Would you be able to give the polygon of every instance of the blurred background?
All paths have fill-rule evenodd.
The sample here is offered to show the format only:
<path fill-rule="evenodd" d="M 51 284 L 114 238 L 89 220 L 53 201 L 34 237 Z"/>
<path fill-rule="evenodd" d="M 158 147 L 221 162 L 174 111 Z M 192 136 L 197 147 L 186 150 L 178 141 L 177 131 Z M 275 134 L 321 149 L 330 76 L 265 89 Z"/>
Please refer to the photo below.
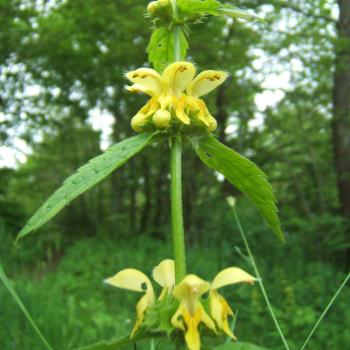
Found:
<path fill-rule="evenodd" d="M 171 257 L 169 214 L 169 158 L 166 144 L 150 147 L 90 191 L 79 198 L 36 233 L 24 239 L 14 248 L 13 239 L 26 221 L 52 192 L 77 168 L 112 144 L 133 135 L 129 121 L 147 97 L 129 94 L 124 88 L 126 81 L 123 75 L 128 70 L 147 65 L 146 47 L 151 33 L 150 20 L 145 16 L 146 0 L 36 0 L 0 0 L 0 261 L 41 330 L 56 349 L 68 349 L 127 334 L 134 323 L 134 306 L 140 295 L 107 287 L 101 281 L 124 267 L 136 267 L 150 275 L 152 268 L 163 258 Z M 229 194 L 238 197 L 237 209 L 276 312 L 293 349 L 299 348 L 321 312 L 344 278 L 350 262 L 349 234 L 350 230 L 350 3 L 346 0 L 238 0 L 230 3 L 255 12 L 266 19 L 265 23 L 241 23 L 225 18 L 210 17 L 201 24 L 193 27 L 190 34 L 190 58 L 200 69 L 225 69 L 231 74 L 230 79 L 206 99 L 219 125 L 216 133 L 219 139 L 255 162 L 268 174 L 277 196 L 287 245 L 281 244 L 264 222 L 252 203 L 199 162 L 190 146 L 184 150 L 184 206 L 189 270 L 209 280 L 223 267 L 234 265 L 252 271 L 238 251 L 245 252 L 237 228 L 225 199 Z M 283 348 L 257 286 L 235 286 L 223 290 L 234 310 L 239 310 L 236 332 L 239 339 L 275 349 Z M 0 349 L 41 349 L 41 344 L 6 290 L 0 285 Z M 339 297 L 310 344 L 309 349 L 345 349 L 350 343 L 349 291 L 347 287 Z"/>

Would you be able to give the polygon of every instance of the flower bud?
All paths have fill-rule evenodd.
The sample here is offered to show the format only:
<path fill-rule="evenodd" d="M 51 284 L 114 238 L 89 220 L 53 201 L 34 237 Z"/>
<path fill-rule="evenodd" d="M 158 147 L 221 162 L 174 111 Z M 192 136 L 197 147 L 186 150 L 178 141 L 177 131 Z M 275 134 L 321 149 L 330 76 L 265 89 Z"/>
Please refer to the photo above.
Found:
<path fill-rule="evenodd" d="M 171 7 L 170 0 L 159 0 L 157 1 L 152 1 L 148 4 L 147 9 L 148 14 L 154 17 L 163 17 L 168 15 L 171 14 Z"/>
<path fill-rule="evenodd" d="M 131 126 L 133 130 L 137 132 L 141 132 L 143 127 L 146 123 L 147 121 L 147 117 L 145 114 L 139 113 L 138 112 L 131 120 Z"/>
<path fill-rule="evenodd" d="M 156 13 L 158 6 L 158 1 L 152 1 L 148 4 L 147 9 L 147 11 L 150 15 L 154 15 Z"/>
<path fill-rule="evenodd" d="M 161 110 L 157 110 L 153 116 L 153 121 L 155 125 L 158 129 L 162 129 L 166 128 L 169 124 L 171 117 L 171 115 L 169 111 L 160 109 Z"/>
<path fill-rule="evenodd" d="M 236 203 L 236 199 L 234 197 L 230 196 L 228 197 L 227 198 L 227 203 L 233 208 L 235 207 Z"/>
<path fill-rule="evenodd" d="M 215 118 L 213 116 L 209 115 L 207 117 L 209 122 L 208 131 L 211 132 L 215 131 L 217 127 L 217 122 Z"/>

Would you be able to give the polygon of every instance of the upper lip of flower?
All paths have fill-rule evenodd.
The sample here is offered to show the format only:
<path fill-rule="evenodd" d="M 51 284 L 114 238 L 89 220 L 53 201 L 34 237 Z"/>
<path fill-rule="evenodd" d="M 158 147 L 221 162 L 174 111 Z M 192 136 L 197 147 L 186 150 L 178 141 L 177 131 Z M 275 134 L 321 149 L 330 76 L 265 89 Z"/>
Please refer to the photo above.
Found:
<path fill-rule="evenodd" d="M 183 61 L 178 61 L 167 66 L 161 75 L 151 68 L 139 68 L 126 74 L 127 79 L 131 81 L 133 85 L 126 87 L 132 91 L 141 91 L 153 97 L 159 96 L 163 93 L 178 97 L 186 90 L 187 94 L 194 97 L 200 97 L 209 93 L 224 82 L 229 75 L 224 71 L 208 70 L 202 72 L 195 77 L 196 72 L 196 68 L 191 62 Z"/>

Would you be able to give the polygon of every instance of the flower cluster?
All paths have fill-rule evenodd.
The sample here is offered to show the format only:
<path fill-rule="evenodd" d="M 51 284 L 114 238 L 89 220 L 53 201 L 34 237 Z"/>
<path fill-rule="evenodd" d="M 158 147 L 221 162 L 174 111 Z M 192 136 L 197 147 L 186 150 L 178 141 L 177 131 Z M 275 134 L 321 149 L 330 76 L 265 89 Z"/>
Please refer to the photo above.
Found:
<path fill-rule="evenodd" d="M 178 329 L 184 332 L 184 336 L 188 349 L 193 350 L 199 350 L 201 345 L 200 339 L 199 328 L 200 323 L 204 324 L 214 335 L 221 331 L 233 339 L 236 339 L 230 328 L 228 320 L 229 316 L 233 316 L 233 312 L 225 299 L 218 291 L 223 286 L 244 282 L 252 284 L 256 279 L 241 269 L 236 267 L 230 267 L 219 272 L 210 284 L 194 274 L 187 275 L 179 284 L 175 285 L 175 265 L 173 260 L 168 259 L 161 262 L 153 271 L 153 279 L 163 288 L 157 300 L 151 281 L 147 276 L 139 270 L 133 269 L 125 269 L 119 272 L 114 276 L 106 280 L 107 283 L 116 287 L 144 293 L 136 306 L 137 319 L 131 334 L 131 338 L 135 335 L 143 324 L 148 311 L 150 311 L 163 303 L 175 303 L 175 307 L 168 316 L 168 322 L 174 330 Z M 204 298 L 204 294 L 208 294 L 208 299 Z"/>
<path fill-rule="evenodd" d="M 134 84 L 126 88 L 132 92 L 143 92 L 151 97 L 149 101 L 142 107 L 132 119 L 131 124 L 132 128 L 137 132 L 145 131 L 148 128 L 153 125 L 158 129 L 164 129 L 170 126 L 172 121 L 178 121 L 182 125 L 198 124 L 200 127 L 204 127 L 209 131 L 214 131 L 217 125 L 216 121 L 210 113 L 205 103 L 200 97 L 207 94 L 224 82 L 228 76 L 226 72 L 211 70 L 204 71 L 195 77 L 196 71 L 195 66 L 189 62 L 184 61 L 173 63 L 167 66 L 161 75 L 153 69 L 147 68 L 140 68 L 126 74 L 126 77 Z"/>

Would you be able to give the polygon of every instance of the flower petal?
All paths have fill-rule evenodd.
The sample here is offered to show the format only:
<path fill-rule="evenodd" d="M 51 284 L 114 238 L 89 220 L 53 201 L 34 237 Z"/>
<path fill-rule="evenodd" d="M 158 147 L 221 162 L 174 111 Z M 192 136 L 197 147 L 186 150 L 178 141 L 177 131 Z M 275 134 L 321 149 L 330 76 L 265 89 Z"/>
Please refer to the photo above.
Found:
<path fill-rule="evenodd" d="M 208 328 L 212 330 L 216 333 L 216 329 L 215 324 L 208 314 L 205 310 L 201 303 L 200 302 L 198 307 L 201 311 L 201 320 L 207 327 Z"/>
<path fill-rule="evenodd" d="M 210 313 L 212 317 L 215 321 L 219 329 L 221 329 L 229 336 L 233 339 L 236 339 L 229 326 L 228 319 L 228 315 L 233 316 L 233 312 L 225 299 L 215 290 L 210 293 L 210 302 L 209 300 Z"/>
<path fill-rule="evenodd" d="M 137 318 L 136 322 L 130 336 L 132 338 L 139 328 L 143 321 L 145 312 L 147 308 L 148 308 L 153 304 L 154 300 L 154 299 L 150 294 L 146 293 L 139 301 L 136 306 L 136 310 Z"/>
<path fill-rule="evenodd" d="M 195 67 L 192 63 L 184 61 L 179 61 L 181 62 L 176 62 L 171 64 L 166 67 L 162 75 L 163 80 L 167 85 L 171 91 L 173 95 L 178 96 L 183 92 L 193 79 L 195 75 Z"/>
<path fill-rule="evenodd" d="M 112 277 L 105 280 L 105 282 L 116 287 L 134 291 L 141 292 L 147 292 L 145 293 L 152 292 L 153 294 L 153 288 L 149 279 L 145 274 L 138 270 L 129 268 L 122 270 Z"/>
<path fill-rule="evenodd" d="M 184 301 L 190 299 L 196 300 L 210 289 L 210 284 L 197 276 L 192 274 L 189 275 L 185 276 L 185 278 L 175 287 L 173 291 L 173 295 L 180 301 Z"/>
<path fill-rule="evenodd" d="M 256 278 L 252 276 L 243 270 L 239 268 L 235 267 L 231 267 L 223 270 L 217 274 L 212 283 L 211 288 L 213 290 L 215 290 L 227 285 L 239 283 L 243 282 L 253 284 L 256 280 Z"/>
<path fill-rule="evenodd" d="M 229 75 L 223 71 L 207 70 L 199 74 L 189 85 L 187 89 L 188 95 L 196 97 L 199 97 L 207 94 L 213 90 L 224 82 Z"/>
<path fill-rule="evenodd" d="M 183 317 L 184 307 L 182 303 L 181 302 L 177 310 L 173 316 L 172 315 L 171 321 L 172 325 L 176 328 L 178 328 L 184 331 L 185 331 L 185 328 L 183 322 Z"/>
<path fill-rule="evenodd" d="M 159 265 L 154 268 L 153 273 L 153 278 L 158 284 L 164 288 L 172 289 L 174 287 L 175 283 L 175 265 L 174 261 L 170 259 L 167 259 L 162 261 Z"/>
<path fill-rule="evenodd" d="M 130 86 L 126 86 L 126 89 L 130 92 L 135 93 L 139 93 L 141 92 L 146 94 L 152 97 L 156 96 L 156 95 L 153 89 L 148 86 L 139 84 L 134 84 Z"/>
<path fill-rule="evenodd" d="M 154 70 L 149 68 L 139 68 L 139 69 L 126 73 L 127 80 L 128 79 L 135 84 L 127 89 L 131 90 L 132 92 L 139 91 L 144 92 L 152 96 L 156 96 L 160 95 L 164 88 L 161 76 Z"/>
<path fill-rule="evenodd" d="M 175 110 L 175 114 L 178 119 L 183 123 L 187 125 L 191 124 L 190 123 L 190 119 L 188 115 L 187 115 L 185 111 L 186 103 L 186 98 L 184 95 L 179 98 L 180 99 L 174 98 L 174 103 L 173 103 Z"/>
<path fill-rule="evenodd" d="M 200 337 L 198 326 L 201 320 L 201 310 L 197 309 L 194 315 L 192 315 L 186 310 L 183 314 L 184 321 L 186 325 L 187 329 L 185 335 L 185 339 L 187 346 L 189 350 L 200 350 L 200 344 L 201 346 Z"/>

